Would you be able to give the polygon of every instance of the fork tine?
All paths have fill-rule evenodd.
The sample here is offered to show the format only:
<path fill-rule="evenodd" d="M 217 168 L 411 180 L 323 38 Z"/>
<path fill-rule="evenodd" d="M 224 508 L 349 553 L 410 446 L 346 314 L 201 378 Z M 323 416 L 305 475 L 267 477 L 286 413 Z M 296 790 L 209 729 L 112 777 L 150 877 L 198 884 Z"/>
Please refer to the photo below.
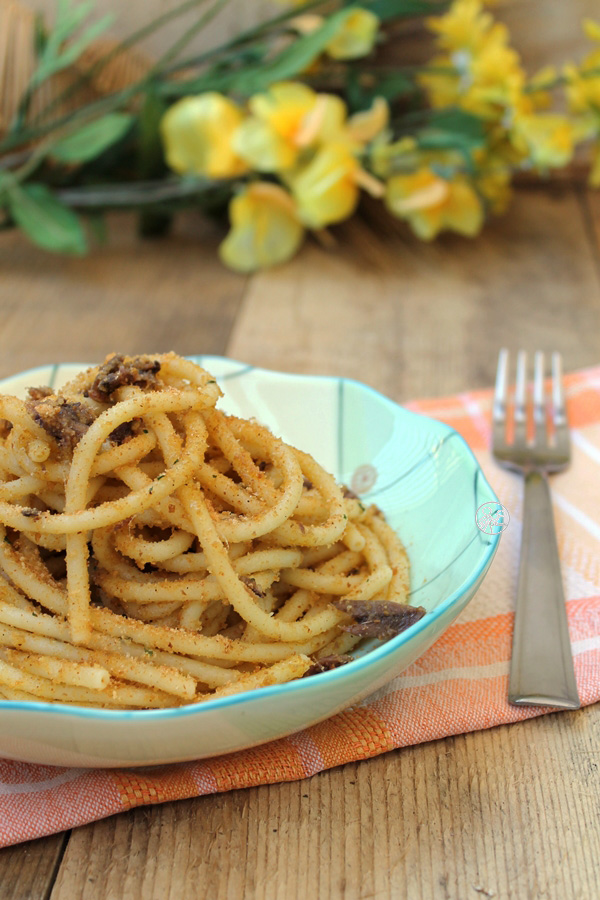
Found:
<path fill-rule="evenodd" d="M 499 353 L 496 376 L 494 400 L 493 405 L 493 419 L 494 423 L 506 422 L 506 409 L 508 390 L 508 370 L 509 354 L 508 350 L 504 348 Z"/>
<path fill-rule="evenodd" d="M 546 442 L 546 407 L 544 383 L 544 353 L 539 351 L 535 353 L 534 362 L 534 385 L 533 396 L 534 406 L 535 440 L 538 444 Z"/>
<path fill-rule="evenodd" d="M 514 413 L 515 431 L 514 438 L 515 442 L 525 443 L 526 439 L 527 423 L 527 355 L 525 351 L 519 351 L 517 358 L 516 377 L 514 399 Z"/>
<path fill-rule="evenodd" d="M 567 424 L 566 407 L 563 381 L 562 358 L 560 353 L 556 352 L 552 354 L 552 381 L 553 419 L 555 427 L 558 428 Z"/>
<path fill-rule="evenodd" d="M 509 353 L 507 349 L 502 349 L 499 354 L 498 360 L 492 418 L 493 440 L 494 447 L 504 447 L 506 439 L 506 422 L 508 387 L 508 371 Z"/>

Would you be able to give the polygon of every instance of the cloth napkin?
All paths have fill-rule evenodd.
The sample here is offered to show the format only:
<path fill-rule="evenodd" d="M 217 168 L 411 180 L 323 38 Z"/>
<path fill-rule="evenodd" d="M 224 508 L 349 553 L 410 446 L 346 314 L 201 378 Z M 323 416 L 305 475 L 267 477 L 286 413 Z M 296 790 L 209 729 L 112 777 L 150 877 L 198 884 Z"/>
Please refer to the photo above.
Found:
<path fill-rule="evenodd" d="M 522 486 L 520 478 L 497 468 L 489 453 L 491 392 L 482 391 L 408 404 L 409 408 L 449 423 L 468 441 L 511 519 L 491 568 L 480 590 L 461 616 L 425 654 L 404 673 L 364 702 L 304 731 L 260 747 L 208 760 L 140 770 L 96 770 L 57 768 L 0 759 L 0 847 L 64 830 L 138 806 L 264 784 L 300 779 L 347 762 L 365 759 L 393 749 L 533 717 L 551 710 L 511 707 L 507 701 L 507 684 L 521 532 Z M 567 398 L 573 441 L 572 467 L 551 479 L 552 492 L 576 674 L 582 705 L 600 700 L 600 370 L 599 366 L 567 377 Z"/>

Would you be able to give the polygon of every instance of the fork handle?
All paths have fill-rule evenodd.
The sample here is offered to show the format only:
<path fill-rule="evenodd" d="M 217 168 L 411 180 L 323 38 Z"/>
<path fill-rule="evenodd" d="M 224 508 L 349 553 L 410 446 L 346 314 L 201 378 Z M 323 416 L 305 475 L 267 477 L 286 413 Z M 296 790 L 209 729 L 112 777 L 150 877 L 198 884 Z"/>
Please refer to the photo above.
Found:
<path fill-rule="evenodd" d="M 525 475 L 523 528 L 509 684 L 509 702 L 521 706 L 541 705 L 566 709 L 578 709 L 580 704 L 574 672 L 556 536 L 548 480 L 544 473 L 530 472 Z"/>

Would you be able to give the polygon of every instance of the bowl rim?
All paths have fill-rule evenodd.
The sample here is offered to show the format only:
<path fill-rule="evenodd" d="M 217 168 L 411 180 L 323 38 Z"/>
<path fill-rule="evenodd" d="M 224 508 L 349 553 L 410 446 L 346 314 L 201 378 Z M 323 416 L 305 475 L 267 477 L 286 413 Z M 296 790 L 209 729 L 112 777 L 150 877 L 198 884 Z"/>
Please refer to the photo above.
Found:
<path fill-rule="evenodd" d="M 308 693 L 325 690 L 341 679 L 362 674 L 373 665 L 386 659 L 442 617 L 462 596 L 470 591 L 486 571 L 497 549 L 501 533 L 490 535 L 476 569 L 438 605 L 405 631 L 344 665 L 308 678 L 254 689 L 223 697 L 184 706 L 145 710 L 115 710 L 41 701 L 10 701 L 0 698 L 0 714 L 4 712 L 28 713 L 37 712 L 52 715 L 66 715 L 80 719 L 116 722 L 153 722 L 199 716 L 234 708 L 280 696 L 292 698 L 297 692 Z M 369 385 L 356 379 L 337 375 L 284 372 L 244 363 L 229 357 L 212 354 L 193 354 L 186 357 L 202 365 L 211 360 L 240 367 L 220 378 L 225 381 L 255 372 L 270 376 L 313 381 L 317 380 L 353 385 L 373 395 L 374 399 L 389 407 L 394 413 L 414 420 L 431 422 L 445 434 L 435 450 L 452 439 L 457 441 L 463 453 L 473 464 L 476 492 L 482 486 L 489 494 L 491 501 L 499 501 L 473 452 L 464 438 L 451 426 L 434 418 L 406 408 Z M 50 369 L 53 378 L 61 367 L 85 369 L 90 363 L 64 362 L 43 364 L 0 379 L 0 394 L 7 382 Z M 471 545 L 472 541 L 460 550 L 450 565 Z"/>

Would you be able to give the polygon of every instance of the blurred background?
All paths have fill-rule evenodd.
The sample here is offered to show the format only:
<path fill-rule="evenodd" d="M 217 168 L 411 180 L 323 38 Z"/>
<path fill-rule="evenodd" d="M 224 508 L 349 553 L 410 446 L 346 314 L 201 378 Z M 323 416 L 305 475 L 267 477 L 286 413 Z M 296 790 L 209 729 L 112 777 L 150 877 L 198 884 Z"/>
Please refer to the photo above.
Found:
<path fill-rule="evenodd" d="M 550 62 L 558 63 L 577 56 L 585 48 L 580 25 L 582 17 L 597 16 L 599 8 L 598 0 L 497 0 L 493 3 L 494 15 L 507 23 L 513 36 L 513 44 L 519 48 L 526 66 L 534 69 Z M 202 49 L 214 41 L 219 41 L 260 20 L 284 4 L 264 0 L 235 0 L 191 45 L 191 49 Z M 178 5 L 178 0 L 130 0 L 126 4 L 121 0 L 99 0 L 96 6 L 98 15 L 113 12 L 115 16 L 113 31 L 116 36 L 124 37 L 143 23 Z M 182 33 L 182 25 L 177 21 L 146 41 L 145 47 L 150 54 L 158 54 Z M 55 7 L 55 0 L 26 0 L 32 9 L 51 15 Z M 188 21 L 193 21 L 193 13 Z"/>

